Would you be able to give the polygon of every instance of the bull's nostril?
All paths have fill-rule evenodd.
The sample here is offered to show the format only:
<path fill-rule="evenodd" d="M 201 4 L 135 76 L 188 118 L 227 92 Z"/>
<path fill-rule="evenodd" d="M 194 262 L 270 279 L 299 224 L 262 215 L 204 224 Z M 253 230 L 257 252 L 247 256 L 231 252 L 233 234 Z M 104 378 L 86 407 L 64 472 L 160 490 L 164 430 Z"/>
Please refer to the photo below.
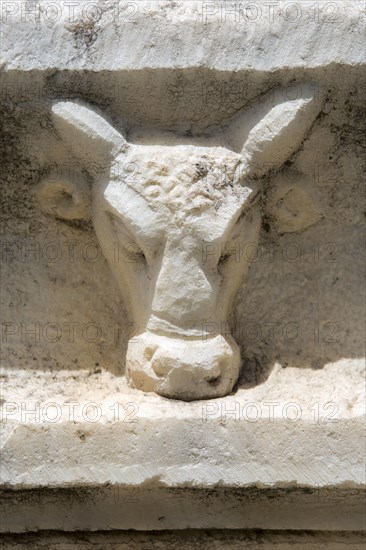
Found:
<path fill-rule="evenodd" d="M 164 377 L 168 375 L 174 368 L 176 361 L 174 358 L 170 357 L 158 352 L 153 358 L 151 362 L 151 366 L 153 370 L 158 377 Z"/>
<path fill-rule="evenodd" d="M 157 348 L 153 346 L 148 346 L 150 347 L 146 347 L 144 351 L 144 356 L 147 361 L 151 361 L 152 358 Z"/>
<path fill-rule="evenodd" d="M 220 383 L 221 379 L 221 375 L 220 375 L 207 379 L 207 383 L 211 386 L 214 387 L 218 385 Z"/>
<path fill-rule="evenodd" d="M 221 255 L 221 256 L 218 263 L 218 268 L 220 269 L 224 267 L 225 265 L 231 261 L 231 256 L 233 255 L 229 253 L 225 253 Z"/>

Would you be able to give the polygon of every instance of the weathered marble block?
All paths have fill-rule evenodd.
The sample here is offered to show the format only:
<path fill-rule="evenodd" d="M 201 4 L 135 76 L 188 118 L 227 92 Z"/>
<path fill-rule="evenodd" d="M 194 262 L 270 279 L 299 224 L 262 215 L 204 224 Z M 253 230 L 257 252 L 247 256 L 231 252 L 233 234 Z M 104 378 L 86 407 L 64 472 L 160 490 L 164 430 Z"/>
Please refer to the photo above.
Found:
<path fill-rule="evenodd" d="M 2 104 L 3 122 L 1 266 L 2 272 L 2 447 L 3 531 L 210 528 L 359 530 L 364 527 L 364 359 L 363 108 L 363 8 L 359 2 L 255 2 L 250 4 L 215 2 L 16 2 L 2 3 Z"/>

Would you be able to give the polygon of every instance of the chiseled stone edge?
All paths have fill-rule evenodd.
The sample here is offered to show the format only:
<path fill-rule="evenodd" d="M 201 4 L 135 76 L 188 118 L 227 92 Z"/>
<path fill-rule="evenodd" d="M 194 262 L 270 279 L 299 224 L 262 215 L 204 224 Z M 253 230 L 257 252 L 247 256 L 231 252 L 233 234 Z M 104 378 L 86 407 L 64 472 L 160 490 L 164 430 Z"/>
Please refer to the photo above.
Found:
<path fill-rule="evenodd" d="M 105 486 L 98 489 L 86 488 L 67 488 L 20 491 L 2 491 L 1 499 L 2 532 L 19 532 L 52 529 L 70 531 L 78 530 L 91 531 L 121 529 L 154 530 L 198 528 L 273 529 L 348 531 L 363 530 L 365 526 L 365 513 L 364 508 L 365 490 L 324 490 L 304 488 L 296 490 L 282 489 L 273 490 L 254 488 L 231 489 L 218 487 L 213 489 L 198 489 L 184 488 L 179 490 L 140 488 L 133 489 L 119 486 Z"/>
<path fill-rule="evenodd" d="M 100 545 L 107 550 L 140 550 L 143 544 L 147 549 L 152 545 L 158 550 L 169 550 L 189 547 L 192 550 L 216 550 L 230 547 L 231 550 L 241 550 L 245 548 L 252 550 L 315 550 L 342 550 L 364 550 L 365 542 L 365 533 L 360 532 L 288 531 L 274 531 L 212 530 L 208 531 L 194 530 L 175 530 L 163 532 L 113 531 L 106 533 L 69 533 L 49 532 L 3 535 L 2 540 L 3 550 L 37 550 L 51 547 L 55 550 L 62 550 L 69 545 L 78 550 L 91 550 L 96 545 Z"/>
<path fill-rule="evenodd" d="M 257 486 L 262 487 L 304 486 L 311 487 L 362 487 L 365 483 L 365 460 L 363 450 L 364 417 L 360 416 L 334 423 L 314 423 L 304 420 L 292 422 L 283 419 L 237 422 L 229 417 L 224 424 L 219 419 L 203 422 L 201 418 L 177 419 L 172 416 L 165 418 L 139 418 L 137 423 L 113 422 L 105 423 L 75 422 L 11 424 L 7 426 L 8 436 L 3 438 L 1 480 L 13 488 L 84 486 L 96 487 L 111 483 L 137 487 L 147 485 L 153 487 L 212 487 L 216 485 L 235 487 Z"/>
<path fill-rule="evenodd" d="M 294 13 L 294 3 L 284 1 L 277 3 L 272 15 L 265 11 L 270 9 L 263 4 L 261 13 L 255 22 L 244 21 L 239 14 L 222 14 L 221 8 L 222 2 L 200 2 L 136 1 L 137 11 L 129 16 L 129 22 L 122 13 L 117 14 L 101 0 L 92 3 L 101 5 L 100 15 L 92 23 L 85 17 L 71 16 L 66 2 L 56 2 L 60 8 L 57 14 L 39 15 L 39 22 L 35 23 L 34 16 L 24 14 L 24 2 L 17 0 L 11 3 L 12 12 L 3 14 L 2 48 L 3 62 L 6 69 L 25 70 L 69 69 L 84 70 L 136 70 L 146 68 L 166 68 L 203 67 L 229 71 L 245 69 L 269 71 L 289 67 L 303 67 L 310 68 L 335 64 L 359 65 L 365 62 L 363 43 L 364 27 L 364 7 L 362 2 L 352 1 L 336 1 L 337 13 L 328 13 L 327 2 L 316 3 L 318 11 L 314 11 L 314 3 L 308 0 L 298 3 L 300 11 Z M 88 3 L 83 0 L 81 7 Z M 42 2 L 37 2 L 38 10 Z M 30 45 L 25 50 L 24 44 Z"/>

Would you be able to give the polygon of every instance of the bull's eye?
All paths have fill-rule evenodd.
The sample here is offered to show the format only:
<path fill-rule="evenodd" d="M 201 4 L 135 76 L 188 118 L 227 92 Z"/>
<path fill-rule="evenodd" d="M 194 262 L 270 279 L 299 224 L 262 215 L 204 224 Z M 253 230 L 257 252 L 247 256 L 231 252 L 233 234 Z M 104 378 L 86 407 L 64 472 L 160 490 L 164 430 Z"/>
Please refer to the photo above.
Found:
<path fill-rule="evenodd" d="M 112 214 L 109 214 L 112 226 L 113 226 L 118 242 L 123 249 L 122 258 L 121 258 L 124 262 L 129 263 L 140 263 L 147 264 L 146 257 L 142 249 L 125 226 L 122 220 L 121 220 L 116 216 Z"/>
<path fill-rule="evenodd" d="M 218 264 L 219 269 L 223 267 L 223 266 L 229 262 L 232 255 L 233 254 L 227 253 L 223 253 L 220 257 Z"/>
<path fill-rule="evenodd" d="M 124 257 L 124 261 L 127 263 L 142 263 L 146 264 L 147 263 L 145 255 L 143 251 L 138 246 L 135 242 L 130 242 L 125 246 L 127 254 Z"/>
<path fill-rule="evenodd" d="M 230 242 L 225 243 L 220 257 L 218 263 L 218 269 L 221 270 L 225 268 L 229 264 L 233 262 L 238 262 L 240 257 L 240 253 L 242 237 L 241 238 L 242 227 L 242 223 L 248 214 L 248 209 L 243 209 L 237 219 L 231 232 L 230 238 Z"/>

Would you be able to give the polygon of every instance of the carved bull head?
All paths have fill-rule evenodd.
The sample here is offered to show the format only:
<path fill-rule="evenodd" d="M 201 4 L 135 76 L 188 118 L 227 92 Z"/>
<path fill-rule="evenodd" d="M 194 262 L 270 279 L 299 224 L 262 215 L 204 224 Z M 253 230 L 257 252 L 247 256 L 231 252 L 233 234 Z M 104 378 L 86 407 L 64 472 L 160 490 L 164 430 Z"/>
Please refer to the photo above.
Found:
<path fill-rule="evenodd" d="M 140 333 L 129 343 L 126 361 L 127 376 L 132 385 L 144 391 L 153 391 L 166 397 L 189 400 L 224 396 L 231 391 L 239 375 L 240 356 L 237 344 L 224 329 L 232 300 L 247 267 L 244 259 L 238 263 L 230 261 L 230 242 L 244 245 L 258 242 L 261 219 L 256 199 L 260 190 L 260 180 L 275 164 L 278 168 L 297 150 L 320 108 L 309 85 L 302 87 L 301 97 L 287 101 L 278 93 L 264 97 L 260 103 L 241 114 L 215 138 L 220 145 L 213 146 L 211 141 L 175 140 L 153 145 L 127 143 L 124 137 L 96 110 L 73 101 L 61 101 L 53 104 L 52 111 L 55 126 L 65 144 L 86 168 L 99 166 L 99 174 L 92 187 L 91 216 L 101 248 L 116 278 L 132 319 Z M 88 215 L 88 191 L 82 182 L 52 182 L 45 180 L 40 186 L 38 193 L 43 206 L 61 218 L 81 218 Z M 116 260 L 113 245 L 116 241 L 126 253 Z"/>

